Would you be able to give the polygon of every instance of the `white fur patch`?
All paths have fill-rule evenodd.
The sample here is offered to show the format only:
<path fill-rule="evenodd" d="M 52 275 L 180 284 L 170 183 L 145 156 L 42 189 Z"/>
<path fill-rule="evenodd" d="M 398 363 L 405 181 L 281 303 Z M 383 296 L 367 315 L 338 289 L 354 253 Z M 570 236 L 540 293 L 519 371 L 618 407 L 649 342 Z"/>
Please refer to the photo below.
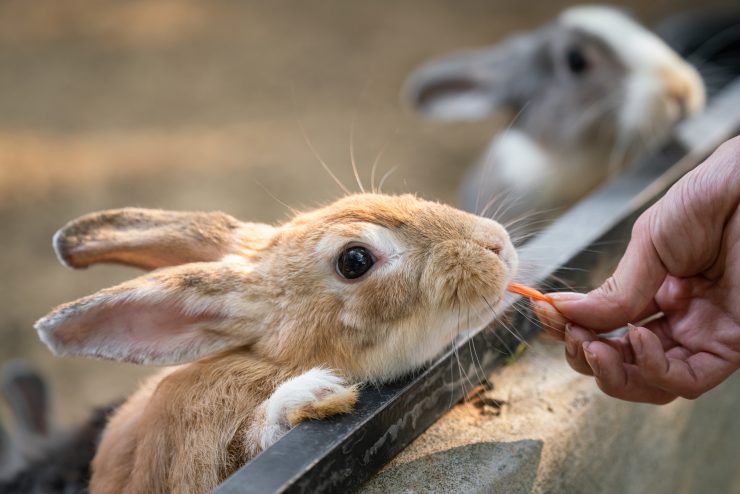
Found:
<path fill-rule="evenodd" d="M 546 176 L 551 172 L 549 159 L 546 153 L 533 140 L 523 133 L 515 129 L 510 129 L 495 138 L 486 154 L 486 160 L 497 164 L 496 178 L 516 188 L 527 188 L 540 177 Z"/>
<path fill-rule="evenodd" d="M 230 263 L 241 264 L 245 266 L 250 266 L 247 261 L 242 255 L 234 254 L 227 254 L 220 260 L 223 262 Z"/>
<path fill-rule="evenodd" d="M 619 127 L 626 135 L 631 136 L 632 131 L 636 129 L 640 129 L 646 122 L 650 120 L 649 116 L 653 113 L 656 101 L 656 97 L 663 91 L 660 82 L 652 75 L 640 73 L 636 73 L 625 80 L 625 92 L 626 96 L 622 106 L 619 108 L 618 117 Z"/>
<path fill-rule="evenodd" d="M 312 403 L 325 398 L 329 395 L 342 393 L 348 390 L 345 381 L 330 370 L 322 368 L 313 368 L 305 373 L 286 381 L 279 386 L 267 401 L 265 412 L 265 424 L 260 436 L 260 445 L 264 450 L 282 437 L 290 428 L 287 418 L 289 411 L 303 408 Z"/>
<path fill-rule="evenodd" d="M 428 114 L 440 120 L 444 120 L 453 122 L 463 120 L 482 120 L 488 117 L 494 109 L 491 100 L 491 95 L 481 90 L 470 90 L 453 94 L 443 95 L 434 99 L 426 104 L 424 111 Z"/>

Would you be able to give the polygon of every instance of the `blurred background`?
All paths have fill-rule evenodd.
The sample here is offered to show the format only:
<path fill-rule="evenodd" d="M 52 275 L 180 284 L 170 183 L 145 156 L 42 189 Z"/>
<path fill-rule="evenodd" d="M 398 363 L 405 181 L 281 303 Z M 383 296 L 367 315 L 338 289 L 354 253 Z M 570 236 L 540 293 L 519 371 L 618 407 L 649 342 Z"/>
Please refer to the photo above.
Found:
<path fill-rule="evenodd" d="M 68 271 L 57 262 L 50 246 L 53 233 L 68 220 L 94 210 L 131 206 L 189 210 L 222 210 L 244 220 L 272 222 L 284 220 L 290 211 L 280 202 L 301 209 L 333 200 L 343 194 L 314 156 L 305 137 L 343 182 L 355 190 L 350 161 L 351 132 L 360 174 L 367 184 L 373 162 L 378 159 L 378 177 L 397 166 L 383 188 L 389 192 L 416 192 L 425 197 L 455 204 L 459 179 L 503 120 L 453 125 L 425 121 L 400 105 L 399 90 L 408 73 L 425 60 L 450 51 L 494 43 L 513 31 L 535 28 L 558 14 L 568 3 L 500 0 L 428 0 L 365 2 L 340 0 L 259 2 L 167 0 L 33 0 L 1 0 L 0 5 L 0 229 L 0 365 L 17 358 L 27 359 L 51 380 L 55 415 L 63 425 L 81 421 L 92 407 L 125 396 L 151 368 L 91 360 L 54 358 L 38 339 L 31 325 L 52 307 L 139 274 L 131 269 L 102 266 L 79 272 Z M 624 3 L 647 26 L 672 13 L 712 2 L 660 0 L 651 2 Z M 0 403 L 0 416 L 8 413 Z"/>

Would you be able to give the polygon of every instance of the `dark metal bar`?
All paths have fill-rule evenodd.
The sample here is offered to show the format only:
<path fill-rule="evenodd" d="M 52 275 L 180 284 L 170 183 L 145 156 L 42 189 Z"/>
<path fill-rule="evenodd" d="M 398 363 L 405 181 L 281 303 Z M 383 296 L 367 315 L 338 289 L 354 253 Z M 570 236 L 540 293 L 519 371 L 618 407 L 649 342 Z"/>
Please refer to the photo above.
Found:
<path fill-rule="evenodd" d="M 363 390 L 357 408 L 351 415 L 301 424 L 225 481 L 215 492 L 219 494 L 347 492 L 359 486 L 465 395 L 466 391 L 501 364 L 522 339 L 526 340 L 539 330 L 529 319 L 512 310 L 507 310 L 508 327 L 516 328 L 517 336 L 501 329 L 498 324 L 469 336 L 432 364 L 417 374 L 379 388 L 370 387 Z M 736 81 L 713 101 L 706 114 L 679 128 L 671 142 L 659 152 L 645 158 L 617 179 L 600 189 L 573 208 L 520 251 L 521 264 L 535 267 L 524 281 L 530 284 L 561 283 L 586 289 L 601 281 L 611 270 L 625 246 L 634 219 L 658 198 L 681 176 L 740 128 L 740 80 Z M 561 269 L 566 265 L 580 268 L 576 271 Z M 528 308 L 523 304 L 516 308 L 525 312 Z"/>

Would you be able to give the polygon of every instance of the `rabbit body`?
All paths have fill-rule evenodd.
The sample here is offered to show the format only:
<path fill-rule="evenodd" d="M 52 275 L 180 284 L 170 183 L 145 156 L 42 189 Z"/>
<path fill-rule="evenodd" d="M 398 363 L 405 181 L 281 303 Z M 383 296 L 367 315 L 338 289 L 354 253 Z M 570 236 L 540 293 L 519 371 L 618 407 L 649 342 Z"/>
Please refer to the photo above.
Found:
<path fill-rule="evenodd" d="M 294 388 L 287 400 L 278 395 L 272 404 L 279 411 L 272 423 L 268 422 L 267 411 L 269 400 L 281 383 L 285 386 L 298 372 L 256 357 L 247 350 L 234 350 L 186 365 L 163 371 L 150 379 L 113 415 L 106 428 L 92 466 L 94 473 L 90 487 L 91 492 L 201 493 L 209 491 L 265 447 L 269 445 L 290 427 L 306 418 L 320 418 L 350 411 L 358 395 L 354 387 L 342 385 L 340 380 L 325 371 L 327 379 L 305 386 L 294 381 L 289 387 Z M 307 400 L 293 399 L 308 394 Z"/>
<path fill-rule="evenodd" d="M 281 227 L 240 222 L 222 213 L 179 213 L 134 208 L 95 213 L 71 222 L 55 235 L 55 250 L 64 264 L 80 268 L 96 262 L 115 262 L 150 269 L 150 273 L 57 308 L 35 324 L 41 338 L 56 354 L 82 355 L 142 363 L 175 364 L 151 378 L 115 412 L 105 430 L 92 466 L 91 493 L 126 492 L 206 492 L 300 421 L 350 412 L 357 398 L 357 385 L 364 382 L 381 382 L 398 377 L 426 363 L 450 345 L 462 326 L 479 326 L 490 321 L 517 266 L 517 256 L 505 230 L 494 221 L 410 196 L 350 195 L 326 207 L 300 214 Z"/>
<path fill-rule="evenodd" d="M 587 151 L 584 147 L 575 152 L 541 144 L 517 129 L 511 129 L 492 140 L 481 161 L 465 174 L 460 192 L 461 201 L 464 209 L 486 214 L 494 207 L 503 221 L 513 224 L 531 217 L 535 213 L 550 215 L 566 205 L 575 203 L 585 191 L 592 190 L 607 178 L 608 167 L 593 166 L 595 160 L 602 159 L 598 150 Z"/>

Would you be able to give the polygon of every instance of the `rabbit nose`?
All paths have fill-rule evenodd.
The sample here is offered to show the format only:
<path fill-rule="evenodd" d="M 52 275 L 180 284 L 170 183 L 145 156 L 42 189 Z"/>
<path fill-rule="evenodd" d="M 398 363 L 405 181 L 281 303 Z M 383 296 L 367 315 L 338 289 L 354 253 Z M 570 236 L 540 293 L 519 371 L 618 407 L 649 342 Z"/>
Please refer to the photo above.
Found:
<path fill-rule="evenodd" d="M 679 111 L 679 117 L 684 118 L 688 113 L 688 102 L 690 91 L 687 85 L 673 76 L 665 81 L 665 91 L 667 98 L 675 104 Z"/>
<path fill-rule="evenodd" d="M 678 119 L 684 119 L 690 114 L 688 104 L 688 95 L 682 92 L 677 93 L 669 93 L 668 95 L 675 105 L 678 110 Z"/>
<path fill-rule="evenodd" d="M 487 250 L 489 250 L 496 254 L 496 255 L 500 255 L 501 252 L 503 248 L 500 244 L 490 244 L 486 245 Z"/>
<path fill-rule="evenodd" d="M 701 82 L 695 77 L 688 68 L 678 67 L 671 67 L 673 68 L 663 70 L 661 76 L 666 97 L 675 104 L 679 112 L 679 118 L 684 118 L 701 110 L 703 106 L 703 88 Z"/>
<path fill-rule="evenodd" d="M 499 255 L 503 249 L 502 243 L 487 241 L 483 240 L 483 241 L 478 242 L 483 248 L 492 252 L 497 255 Z"/>
<path fill-rule="evenodd" d="M 688 114 L 688 107 L 686 98 L 681 95 L 669 94 L 669 96 L 678 109 L 679 120 L 685 118 Z"/>

